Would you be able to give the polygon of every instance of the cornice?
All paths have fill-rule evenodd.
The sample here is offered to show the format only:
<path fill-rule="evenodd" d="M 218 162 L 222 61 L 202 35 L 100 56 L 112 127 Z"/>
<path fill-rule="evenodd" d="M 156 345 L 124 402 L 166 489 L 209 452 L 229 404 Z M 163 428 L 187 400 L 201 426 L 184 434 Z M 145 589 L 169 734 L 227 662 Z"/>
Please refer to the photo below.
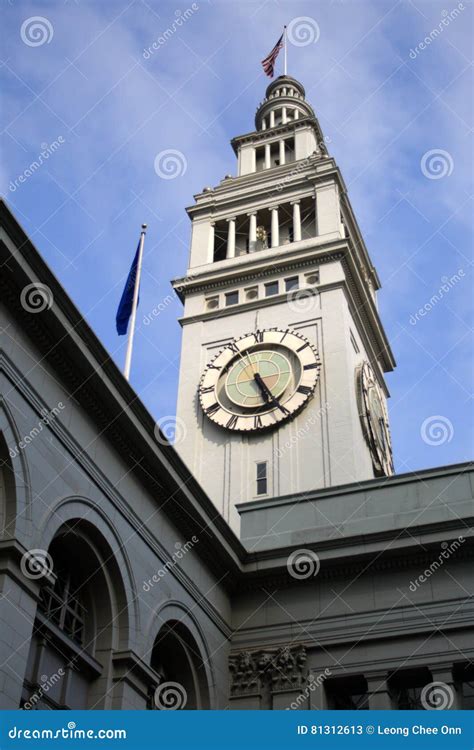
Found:
<path fill-rule="evenodd" d="M 436 533 L 444 541 L 454 540 L 462 535 L 465 540 L 463 544 L 456 552 L 453 560 L 474 560 L 474 537 L 466 533 L 466 525 L 456 520 L 449 523 L 418 525 L 405 532 L 399 529 L 391 531 L 320 541 L 314 544 L 305 542 L 304 548 L 316 551 L 320 562 L 317 580 L 327 582 L 357 577 L 369 570 L 373 573 L 383 573 L 387 571 L 405 571 L 412 570 L 423 571 L 423 566 L 429 567 L 439 550 L 439 542 L 430 542 L 425 538 Z M 287 567 L 288 557 L 291 552 L 301 548 L 301 544 L 290 546 L 286 545 L 278 549 L 261 550 L 255 553 L 258 563 L 247 565 L 246 577 L 242 579 L 236 592 L 260 591 L 264 585 L 281 590 L 294 587 L 294 579 L 290 574 Z M 306 586 L 309 595 L 315 584 L 315 578 L 297 581 L 303 592 Z M 424 550 L 420 551 L 420 543 L 414 539 L 415 532 L 417 537 L 423 539 Z M 329 557 L 326 553 L 331 550 L 337 552 L 337 557 Z M 474 517 L 461 520 L 471 523 L 474 521 Z"/>
<path fill-rule="evenodd" d="M 224 289 L 236 284 L 246 283 L 256 279 L 270 276 L 275 274 L 300 268 L 305 268 L 341 260 L 343 256 L 343 251 L 337 247 L 332 251 L 327 250 L 322 254 L 315 248 L 315 252 L 297 256 L 296 251 L 291 256 L 287 254 L 274 258 L 270 265 L 257 259 L 252 265 L 236 266 L 226 269 L 225 276 L 217 274 L 211 271 L 207 274 L 191 277 L 186 277 L 172 281 L 173 288 L 179 287 L 179 295 L 182 300 L 189 294 L 199 292 L 204 292 L 220 288 Z M 231 309 L 240 309 L 237 305 Z"/>
<path fill-rule="evenodd" d="M 256 130 L 234 137 L 230 142 L 236 154 L 239 146 L 245 143 L 257 143 L 269 140 L 273 137 L 280 137 L 285 134 L 293 132 L 297 129 L 301 129 L 308 126 L 313 128 L 320 132 L 319 124 L 316 118 L 311 116 L 306 116 L 280 124 L 271 128 L 267 128 L 264 130 Z M 279 96 L 278 101 L 280 104 L 291 103 L 289 98 L 286 102 Z M 271 100 L 267 109 L 271 110 L 275 100 Z M 307 104 L 306 107 L 311 108 Z"/>
<path fill-rule="evenodd" d="M 325 669 L 321 648 L 365 640 L 369 632 L 372 639 L 397 639 L 424 634 L 428 632 L 471 628 L 474 615 L 473 602 L 465 601 L 465 596 L 460 598 L 436 603 L 427 602 L 419 604 L 415 607 L 406 602 L 389 610 L 381 609 L 352 613 L 347 609 L 343 616 L 322 616 L 315 610 L 312 616 L 299 620 L 300 630 L 302 637 L 297 637 L 294 622 L 267 625 L 263 622 L 256 626 L 239 628 L 232 637 L 232 654 L 243 649 L 258 650 L 264 644 L 276 647 L 289 641 L 294 645 L 300 645 L 306 648 L 309 656 L 313 650 L 318 653 L 318 668 Z M 389 656 L 384 655 L 380 662 L 381 667 L 388 672 L 392 664 L 395 669 L 397 664 L 406 662 L 406 653 L 398 657 L 395 653 Z M 438 648 L 433 654 L 437 665 L 443 657 L 449 658 L 453 651 L 441 653 Z M 371 653 L 371 662 L 355 661 L 363 667 L 368 666 L 373 671 L 379 668 Z M 427 655 L 424 651 L 420 656 L 421 663 L 427 663 Z M 451 617 L 459 601 L 464 602 L 457 611 L 455 617 Z M 474 656 L 474 648 L 469 652 Z"/>
<path fill-rule="evenodd" d="M 186 208 L 187 213 L 193 220 L 213 216 L 218 211 L 231 210 L 231 206 L 239 201 L 239 214 L 252 209 L 251 200 L 258 201 L 258 208 L 262 208 L 262 194 L 267 194 L 270 202 L 277 200 L 284 203 L 291 199 L 287 195 L 288 191 L 305 190 L 309 195 L 315 187 L 340 174 L 333 159 L 322 155 L 312 155 L 306 158 L 266 170 L 224 179 L 221 183 L 210 190 L 194 195 L 196 203 Z M 275 185 L 283 184 L 282 191 L 275 191 Z M 298 167 L 306 163 L 307 167 L 302 168 Z M 291 177 L 291 181 L 286 178 Z"/>

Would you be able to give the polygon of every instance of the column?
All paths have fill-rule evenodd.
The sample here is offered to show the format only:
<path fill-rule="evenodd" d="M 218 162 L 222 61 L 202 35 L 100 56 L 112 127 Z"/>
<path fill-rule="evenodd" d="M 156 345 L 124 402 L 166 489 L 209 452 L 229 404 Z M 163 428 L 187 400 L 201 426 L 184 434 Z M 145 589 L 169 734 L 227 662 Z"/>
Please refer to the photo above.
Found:
<path fill-rule="evenodd" d="M 265 169 L 269 169 L 271 165 L 271 146 L 269 143 L 265 144 Z"/>
<path fill-rule="evenodd" d="M 226 257 L 231 258 L 235 257 L 235 250 L 236 228 L 236 217 L 231 218 L 227 219 L 228 225 L 227 251 Z"/>
<path fill-rule="evenodd" d="M 292 203 L 293 207 L 293 241 L 297 242 L 302 239 L 301 220 L 300 201 L 295 201 Z"/>
<path fill-rule="evenodd" d="M 319 673 L 311 672 L 308 679 L 309 691 L 309 708 L 313 710 L 324 710 L 328 709 L 327 699 L 326 697 L 324 681 L 324 673 Z"/>
<path fill-rule="evenodd" d="M 279 246 L 279 227 L 278 206 L 274 207 L 271 207 L 271 247 L 275 247 Z"/>
<path fill-rule="evenodd" d="M 262 120 L 262 130 L 266 130 L 266 121 L 264 117 Z"/>
<path fill-rule="evenodd" d="M 40 587 L 39 581 L 28 579 L 20 568 L 20 544 L 9 540 L 2 549 L 0 580 L 0 709 L 16 710 L 19 708 L 27 666 Z"/>
<path fill-rule="evenodd" d="M 270 112 L 270 128 L 273 128 L 275 125 L 275 112 L 276 111 L 272 110 Z"/>
<path fill-rule="evenodd" d="M 294 110 L 294 120 L 300 119 L 299 118 L 299 111 L 296 107 Z"/>
<path fill-rule="evenodd" d="M 212 263 L 214 259 L 215 234 L 215 222 L 211 222 L 209 226 L 208 254 L 207 262 Z"/>
<path fill-rule="evenodd" d="M 440 709 L 451 710 L 461 709 L 460 698 L 453 679 L 452 668 L 452 663 L 430 666 L 433 682 L 442 683 L 441 685 L 433 687 L 432 691 L 428 692 L 427 697 L 429 701 L 435 708 L 439 705 Z"/>
<path fill-rule="evenodd" d="M 285 163 L 285 143 L 283 139 L 279 141 L 279 155 L 280 165 L 284 165 Z"/>
<path fill-rule="evenodd" d="M 392 702 L 389 692 L 386 672 L 367 674 L 366 677 L 368 685 L 369 705 L 369 710 L 391 710 L 394 708 Z"/>
<path fill-rule="evenodd" d="M 257 212 L 253 212 L 248 214 L 249 218 L 249 252 L 251 253 L 255 251 L 257 238 L 256 234 L 257 230 Z"/>
<path fill-rule="evenodd" d="M 282 108 L 282 124 L 286 124 L 287 122 L 287 109 L 284 105 Z"/>

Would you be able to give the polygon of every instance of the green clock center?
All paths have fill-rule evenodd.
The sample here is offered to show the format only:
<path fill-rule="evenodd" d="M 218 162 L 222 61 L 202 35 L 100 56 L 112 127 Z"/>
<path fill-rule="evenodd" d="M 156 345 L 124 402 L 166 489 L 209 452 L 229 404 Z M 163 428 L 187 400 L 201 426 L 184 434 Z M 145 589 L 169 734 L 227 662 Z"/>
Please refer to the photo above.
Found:
<path fill-rule="evenodd" d="M 262 350 L 243 354 L 231 366 L 226 379 L 225 388 L 228 398 L 234 403 L 242 407 L 253 408 L 264 405 L 265 401 L 261 390 L 255 377 L 257 373 L 274 398 L 277 398 L 284 393 L 288 386 L 292 377 L 292 370 L 289 360 L 280 352 L 268 350 Z"/>

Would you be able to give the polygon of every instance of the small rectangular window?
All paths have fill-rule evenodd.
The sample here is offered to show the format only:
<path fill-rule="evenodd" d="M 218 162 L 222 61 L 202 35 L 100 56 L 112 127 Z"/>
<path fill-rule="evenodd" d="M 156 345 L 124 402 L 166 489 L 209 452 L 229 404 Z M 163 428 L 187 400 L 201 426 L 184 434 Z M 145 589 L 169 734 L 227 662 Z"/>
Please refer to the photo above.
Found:
<path fill-rule="evenodd" d="M 299 281 L 298 276 L 297 276 L 285 279 L 285 290 L 288 292 L 294 289 L 297 289 L 299 285 Z"/>
<path fill-rule="evenodd" d="M 267 462 L 260 462 L 256 464 L 256 475 L 257 495 L 267 494 Z"/>
<path fill-rule="evenodd" d="M 270 282 L 266 284 L 265 285 L 265 295 L 266 297 L 278 294 L 279 290 L 279 285 L 278 281 L 273 281 L 275 282 Z"/>
<path fill-rule="evenodd" d="M 233 305 L 238 304 L 239 299 L 239 295 L 238 291 L 234 291 L 236 292 L 230 292 L 225 295 L 225 302 L 226 306 L 230 306 Z"/>

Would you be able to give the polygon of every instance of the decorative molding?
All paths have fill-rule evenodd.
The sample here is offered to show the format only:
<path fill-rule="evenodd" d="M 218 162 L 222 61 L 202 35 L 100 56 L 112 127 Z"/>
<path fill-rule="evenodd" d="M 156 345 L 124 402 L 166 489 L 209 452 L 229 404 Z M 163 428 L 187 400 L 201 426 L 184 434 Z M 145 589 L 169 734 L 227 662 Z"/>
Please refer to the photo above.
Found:
<path fill-rule="evenodd" d="M 297 196 L 306 197 L 314 196 L 315 189 L 324 186 L 330 179 L 334 180 L 340 176 L 339 171 L 332 159 L 324 159 L 321 155 L 314 154 L 307 157 L 257 172 L 235 177 L 217 186 L 210 191 L 194 195 L 196 203 L 186 209 L 188 215 L 196 221 L 215 215 L 216 211 L 224 214 L 238 207 L 239 215 L 251 210 L 253 206 L 247 203 L 257 201 L 259 211 L 266 207 L 265 199 L 262 204 L 262 192 L 270 202 L 276 198 L 281 202 L 286 202 Z M 275 192 L 274 185 L 284 183 L 285 190 Z M 303 169 L 299 168 L 305 163 L 308 165 Z"/>
<path fill-rule="evenodd" d="M 232 285 L 244 284 L 255 279 L 292 271 L 298 268 L 305 268 L 342 260 L 344 256 L 343 248 L 340 247 L 340 241 L 336 240 L 337 245 L 333 250 L 328 250 L 323 254 L 318 246 L 312 247 L 313 252 L 309 255 L 305 247 L 293 251 L 292 256 L 286 254 L 274 257 L 270 266 L 265 262 L 268 258 L 262 259 L 253 257 L 259 253 L 252 253 L 246 256 L 236 256 L 237 258 L 247 257 L 252 264 L 251 268 L 241 265 L 235 265 L 228 269 L 221 270 L 227 272 L 225 277 L 217 276 L 214 272 L 175 279 L 172 282 L 173 288 L 179 287 L 179 296 L 184 299 L 187 293 L 203 292 L 218 288 L 225 288 Z M 280 251 L 283 247 L 288 249 L 290 245 L 272 249 Z"/>
<path fill-rule="evenodd" d="M 305 669 L 307 656 L 305 647 L 300 645 L 286 645 L 281 647 L 264 649 L 254 652 L 244 650 L 229 656 L 229 669 L 231 676 L 231 698 L 240 697 L 262 693 L 266 688 L 272 692 L 292 690 L 300 690 L 306 679 Z"/>
<path fill-rule="evenodd" d="M 270 645 L 275 649 L 281 648 L 288 642 L 306 647 L 309 659 L 312 651 L 317 651 L 319 664 L 321 650 L 330 649 L 340 645 L 347 645 L 349 633 L 351 642 L 367 642 L 367 634 L 370 634 L 370 640 L 382 642 L 387 640 L 419 637 L 425 640 L 427 633 L 440 633 L 445 648 L 447 639 L 442 632 L 471 630 L 474 614 L 474 604 L 465 597 L 434 604 L 430 602 L 420 603 L 414 606 L 407 603 L 403 606 L 352 613 L 346 608 L 343 615 L 319 616 L 317 611 L 298 621 L 298 631 L 296 624 L 292 621 L 267 625 L 262 614 L 262 622 L 251 627 L 238 627 L 232 638 L 232 648 L 238 652 L 258 650 Z M 424 653 L 420 651 L 420 659 L 425 660 Z M 387 657 L 383 656 L 383 665 L 387 664 Z M 393 658 L 396 662 L 398 657 L 393 653 Z M 404 651 L 403 661 L 407 657 Z M 471 650 L 474 657 L 474 646 Z"/>
<path fill-rule="evenodd" d="M 231 141 L 231 145 L 236 153 L 239 146 L 249 143 L 258 144 L 262 141 L 270 140 L 274 137 L 276 139 L 280 138 L 282 135 L 291 134 L 298 130 L 313 126 L 321 134 L 321 130 L 318 121 L 315 117 L 309 116 L 305 117 L 300 117 L 295 120 L 290 120 L 286 123 L 281 123 L 275 126 L 266 128 L 265 130 L 255 130 L 239 136 L 234 137 Z M 263 103 L 262 107 L 271 110 L 275 103 L 275 98 Z M 295 100 L 299 104 L 311 110 L 311 107 L 303 100 Z M 294 100 L 290 98 L 286 99 L 286 103 L 292 104 Z M 280 103 L 284 97 L 279 97 L 276 101 Z M 265 113 L 262 108 L 261 112 L 263 117 L 265 117 Z"/>
<path fill-rule="evenodd" d="M 265 307 L 280 303 L 291 297 L 291 292 L 287 292 L 269 297 L 256 298 L 249 301 L 240 302 L 230 307 L 213 308 L 200 314 L 186 317 L 179 318 L 178 321 L 182 326 L 192 323 L 204 321 L 210 318 L 215 319 L 232 315 L 236 309 L 243 311 L 259 310 Z M 322 291 L 318 284 L 313 287 L 300 287 L 306 292 L 316 295 Z M 325 290 L 340 288 L 340 283 L 328 284 L 323 286 Z"/>

